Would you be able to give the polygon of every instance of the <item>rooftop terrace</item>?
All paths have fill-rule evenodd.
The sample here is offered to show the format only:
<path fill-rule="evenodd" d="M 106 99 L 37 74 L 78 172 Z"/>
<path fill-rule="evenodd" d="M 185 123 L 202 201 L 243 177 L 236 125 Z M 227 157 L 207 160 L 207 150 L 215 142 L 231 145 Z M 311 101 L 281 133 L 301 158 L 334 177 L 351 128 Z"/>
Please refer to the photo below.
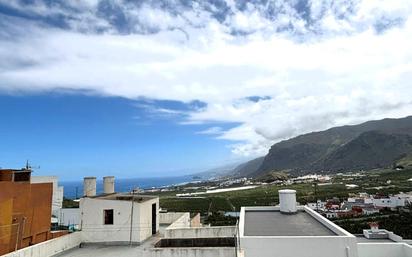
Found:
<path fill-rule="evenodd" d="M 133 199 L 136 202 L 143 202 L 157 198 L 157 196 L 141 195 L 133 194 L 135 195 L 133 195 L 129 193 L 114 193 L 112 194 L 103 194 L 92 197 L 90 198 L 94 198 L 108 200 L 130 201 Z"/>
<path fill-rule="evenodd" d="M 245 210 L 245 220 L 244 235 L 247 236 L 336 236 L 338 235 L 318 221 L 305 211 L 301 210 L 293 214 L 284 214 L 277 210 Z"/>

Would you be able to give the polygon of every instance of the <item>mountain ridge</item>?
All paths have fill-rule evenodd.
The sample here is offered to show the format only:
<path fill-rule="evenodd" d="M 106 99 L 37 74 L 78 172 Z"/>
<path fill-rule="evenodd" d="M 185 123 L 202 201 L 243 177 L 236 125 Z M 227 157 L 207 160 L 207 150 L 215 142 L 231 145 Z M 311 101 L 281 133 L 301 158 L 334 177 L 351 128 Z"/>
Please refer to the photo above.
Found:
<path fill-rule="evenodd" d="M 271 147 L 267 155 L 242 164 L 235 168 L 232 172 L 233 176 L 238 176 L 259 177 L 273 171 L 286 172 L 293 175 L 305 174 L 314 172 L 331 173 L 346 171 L 352 171 L 388 167 L 404 156 L 412 153 L 412 116 L 397 119 L 389 118 L 378 120 L 369 121 L 355 125 L 348 125 L 330 128 L 323 131 L 312 132 L 278 142 Z"/>

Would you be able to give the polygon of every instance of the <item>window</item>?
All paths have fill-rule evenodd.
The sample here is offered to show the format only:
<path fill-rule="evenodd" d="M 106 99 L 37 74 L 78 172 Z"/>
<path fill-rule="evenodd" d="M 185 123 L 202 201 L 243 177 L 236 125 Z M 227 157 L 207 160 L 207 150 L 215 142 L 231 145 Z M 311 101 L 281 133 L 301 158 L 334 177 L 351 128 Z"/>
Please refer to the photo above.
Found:
<path fill-rule="evenodd" d="M 113 219 L 114 218 L 113 215 L 113 209 L 107 209 L 109 210 L 104 210 L 104 224 L 107 225 L 112 225 L 114 224 Z"/>

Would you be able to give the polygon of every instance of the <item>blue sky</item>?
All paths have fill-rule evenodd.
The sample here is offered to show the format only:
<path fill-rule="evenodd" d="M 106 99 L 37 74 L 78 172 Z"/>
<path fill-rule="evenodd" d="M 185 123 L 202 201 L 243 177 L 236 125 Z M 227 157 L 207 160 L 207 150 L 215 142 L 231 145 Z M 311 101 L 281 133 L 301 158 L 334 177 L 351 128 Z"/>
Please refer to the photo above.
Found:
<path fill-rule="evenodd" d="M 0 95 L 0 115 L 3 126 L 0 127 L 0 144 L 4 150 L 1 156 L 1 167 L 23 167 L 27 158 L 34 166 L 41 166 L 34 174 L 57 174 L 63 179 L 76 179 L 88 174 L 93 175 L 113 174 L 119 177 L 145 177 L 188 174 L 237 161 L 231 154 L 229 148 L 224 146 L 229 142 L 222 140 L 217 140 L 198 133 L 210 126 L 202 124 L 184 125 L 179 124 L 183 120 L 180 114 L 159 112 L 156 108 L 165 108 L 182 111 L 202 105 L 198 103 L 185 104 L 168 101 L 127 100 L 122 98 L 87 96 L 73 92 L 69 94 L 55 93 L 22 95 L 18 96 Z M 219 124 L 229 128 L 231 124 Z"/>
<path fill-rule="evenodd" d="M 2 147 L 0 167 L 21 167 L 26 159 L 42 167 L 38 172 L 56 174 L 66 179 L 109 172 L 121 177 L 156 176 L 187 173 L 265 155 L 274 143 L 305 133 L 342 125 L 355 124 L 374 119 L 405 117 L 412 114 L 412 86 L 412 2 L 407 0 L 341 0 L 258 0 L 254 1 L 234 0 L 161 0 L 157 1 L 93 0 L 62 1 L 58 0 L 0 0 L 0 143 Z"/>

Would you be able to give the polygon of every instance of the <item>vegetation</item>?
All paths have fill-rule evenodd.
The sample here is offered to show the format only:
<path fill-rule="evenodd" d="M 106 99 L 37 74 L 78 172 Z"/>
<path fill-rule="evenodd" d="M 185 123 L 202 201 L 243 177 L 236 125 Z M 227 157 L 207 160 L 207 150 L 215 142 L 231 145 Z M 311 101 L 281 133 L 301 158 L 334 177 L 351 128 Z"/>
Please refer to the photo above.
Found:
<path fill-rule="evenodd" d="M 67 198 L 64 197 L 63 200 L 63 208 L 79 208 L 79 202 L 77 202 L 71 199 Z"/>
<path fill-rule="evenodd" d="M 226 216 L 219 212 L 215 212 L 211 215 L 207 216 L 207 217 L 204 222 L 204 223 L 209 224 L 212 226 L 232 226 L 236 225 L 238 219 L 236 217 Z"/>
<path fill-rule="evenodd" d="M 207 212 L 208 209 L 210 204 L 210 200 L 206 198 L 185 198 L 167 197 L 165 198 L 160 198 L 160 205 L 162 209 L 165 209 L 169 211 L 182 212 L 194 212 L 194 213 L 198 212 L 203 213 Z"/>
<path fill-rule="evenodd" d="M 285 172 L 283 172 L 271 171 L 257 178 L 258 181 L 263 181 L 261 182 L 270 183 L 276 181 L 284 181 L 288 179 L 288 174 Z"/>
<path fill-rule="evenodd" d="M 407 180 L 412 177 L 412 169 L 399 171 L 388 169 L 386 170 L 376 170 L 368 172 L 364 172 L 361 176 L 353 177 L 338 175 L 334 177 L 331 184 L 317 186 L 316 197 L 314 184 L 310 183 L 295 184 L 286 186 L 280 185 L 266 185 L 251 189 L 239 191 L 235 191 L 206 195 L 202 198 L 178 198 L 174 195 L 180 191 L 168 192 L 160 195 L 160 206 L 171 211 L 190 211 L 204 213 L 222 211 L 239 211 L 241 206 L 265 206 L 276 205 L 278 202 L 278 190 L 288 188 L 297 190 L 297 199 L 300 204 L 305 204 L 308 202 L 313 202 L 317 199 L 325 200 L 333 197 L 337 197 L 343 200 L 349 196 L 361 192 L 366 192 L 372 194 L 380 193 L 387 194 L 395 194 L 399 192 L 405 192 L 412 191 L 412 182 Z M 355 184 L 359 187 L 352 189 L 347 189 L 345 184 Z"/>
<path fill-rule="evenodd" d="M 364 229 L 369 229 L 368 223 L 373 221 L 378 223 L 380 227 L 393 232 L 398 235 L 406 239 L 412 239 L 412 206 L 407 211 L 399 212 L 394 214 L 384 215 L 378 215 L 373 217 L 351 218 L 346 218 L 333 221 L 338 225 L 350 232 L 354 234 L 362 234 Z"/>

